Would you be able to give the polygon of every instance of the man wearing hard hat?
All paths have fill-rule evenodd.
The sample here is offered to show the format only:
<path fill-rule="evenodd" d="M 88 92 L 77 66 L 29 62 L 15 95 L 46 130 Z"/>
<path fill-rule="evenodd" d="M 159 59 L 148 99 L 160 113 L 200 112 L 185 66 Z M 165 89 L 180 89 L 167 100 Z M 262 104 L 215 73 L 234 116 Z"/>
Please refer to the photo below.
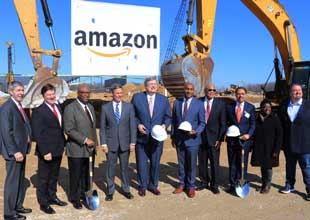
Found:
<path fill-rule="evenodd" d="M 234 193 L 236 187 L 240 184 L 241 176 L 242 162 L 244 162 L 244 179 L 247 180 L 247 171 L 248 157 L 251 145 L 251 141 L 250 140 L 254 132 L 255 128 L 255 107 L 251 104 L 245 101 L 247 90 L 243 87 L 238 87 L 235 92 L 236 96 L 236 101 L 227 106 L 227 112 L 226 116 L 228 129 L 226 135 L 228 157 L 229 167 L 229 177 L 230 187 L 227 192 Z M 244 150 L 244 161 L 242 161 L 242 150 Z"/>
<path fill-rule="evenodd" d="M 194 97 L 194 85 L 191 83 L 184 83 L 184 91 L 185 95 L 184 98 L 175 100 L 173 108 L 172 121 L 172 130 L 171 132 L 172 146 L 176 148 L 178 160 L 179 174 L 179 186 L 175 189 L 173 193 L 176 194 L 182 193 L 185 189 L 187 191 L 188 197 L 193 198 L 195 195 L 195 182 L 196 174 L 197 158 L 199 147 L 201 143 L 201 133 L 203 132 L 205 125 L 205 118 L 203 102 Z"/>

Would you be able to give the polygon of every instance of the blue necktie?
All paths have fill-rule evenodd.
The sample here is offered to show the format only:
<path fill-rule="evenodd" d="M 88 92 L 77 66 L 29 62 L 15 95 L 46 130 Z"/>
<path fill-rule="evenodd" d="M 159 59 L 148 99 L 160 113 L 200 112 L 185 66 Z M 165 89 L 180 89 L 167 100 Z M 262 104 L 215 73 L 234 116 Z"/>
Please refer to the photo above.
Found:
<path fill-rule="evenodd" d="M 116 103 L 116 106 L 114 114 L 115 114 L 115 118 L 118 124 L 120 120 L 120 118 L 119 103 Z"/>

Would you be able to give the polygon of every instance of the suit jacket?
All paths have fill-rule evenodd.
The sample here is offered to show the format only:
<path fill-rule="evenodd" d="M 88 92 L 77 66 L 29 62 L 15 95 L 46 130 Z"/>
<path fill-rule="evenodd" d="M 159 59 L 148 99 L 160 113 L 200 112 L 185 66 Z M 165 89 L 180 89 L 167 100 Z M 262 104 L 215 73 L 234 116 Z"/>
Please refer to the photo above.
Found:
<path fill-rule="evenodd" d="M 283 130 L 283 147 L 284 149 L 294 153 L 306 154 L 310 154 L 310 137 L 309 133 L 310 129 L 310 100 L 303 100 L 303 101 L 295 120 L 291 122 L 287 112 L 287 108 L 290 100 L 285 101 L 280 107 L 279 112 L 279 116 L 282 124 Z"/>
<path fill-rule="evenodd" d="M 201 134 L 203 131 L 205 127 L 205 112 L 203 104 L 203 102 L 194 97 L 193 97 L 188 108 L 187 114 L 186 115 L 184 119 L 182 116 L 182 108 L 183 98 L 181 99 L 176 99 L 173 106 L 172 119 L 172 123 L 171 138 L 174 139 L 176 144 L 179 145 L 183 143 L 187 146 L 199 146 L 201 143 Z M 184 134 L 184 132 L 178 129 L 179 125 L 184 121 L 188 121 L 192 126 L 192 129 L 196 131 L 197 135 L 194 137 L 190 137 Z"/>
<path fill-rule="evenodd" d="M 255 129 L 256 120 L 255 111 L 255 107 L 251 104 L 247 102 L 244 102 L 244 105 L 240 123 L 238 123 L 235 110 L 236 102 L 233 102 L 227 106 L 226 121 L 227 119 L 227 126 L 235 125 L 239 128 L 240 132 L 241 135 L 245 134 L 249 134 L 251 139 L 254 133 Z M 250 140 L 246 142 L 247 146 L 251 145 L 251 140 Z M 232 138 L 227 138 L 227 142 L 229 143 L 231 139 Z"/>
<path fill-rule="evenodd" d="M 36 142 L 36 153 L 40 158 L 49 153 L 52 153 L 52 156 L 55 157 L 62 156 L 64 150 L 65 140 L 63 129 L 60 125 L 57 119 L 53 113 L 47 105 L 48 104 L 43 103 L 38 108 L 33 109 L 32 116 L 31 124 L 33 133 L 33 137 Z M 61 113 L 60 106 L 56 105 L 60 113 Z M 63 125 L 63 119 L 62 122 Z"/>
<path fill-rule="evenodd" d="M 95 113 L 94 109 L 92 105 L 88 103 L 87 106 L 93 119 L 93 123 L 91 123 L 85 111 L 79 102 L 76 100 L 65 107 L 63 121 L 65 133 L 67 134 L 68 138 L 66 145 L 66 153 L 68 157 L 81 158 L 86 158 L 90 156 L 88 147 L 83 143 L 87 138 L 91 138 L 95 143 L 94 148 L 98 145 L 96 130 L 96 120 Z"/>
<path fill-rule="evenodd" d="M 209 146 L 215 146 L 216 141 L 223 141 L 226 129 L 226 116 L 225 105 L 223 101 L 217 98 L 214 98 L 213 100 L 211 109 L 209 117 L 204 130 L 202 134 L 202 142 L 203 144 L 207 144 Z M 200 100 L 204 103 L 205 97 Z"/>
<path fill-rule="evenodd" d="M 142 144 L 147 143 L 150 137 L 151 130 L 153 126 L 165 124 L 165 125 L 167 129 L 171 122 L 171 112 L 168 100 L 166 97 L 158 93 L 156 93 L 154 104 L 153 114 L 152 119 L 150 115 L 148 102 L 147 98 L 147 94 L 146 92 L 142 92 L 134 95 L 132 99 L 132 104 L 134 105 L 136 120 L 137 125 L 142 124 L 146 127 L 147 133 L 147 135 L 143 135 L 138 130 L 137 137 L 137 142 Z"/>
<path fill-rule="evenodd" d="M 119 148 L 123 151 L 128 151 L 131 143 L 136 144 L 136 134 L 137 128 L 135 118 L 135 113 L 132 104 L 121 101 L 121 114 L 119 124 L 117 122 L 114 113 L 113 106 L 112 102 L 106 104 L 102 106 L 101 115 L 100 130 L 101 144 L 105 144 L 109 147 L 109 151 L 117 152 Z"/>
<path fill-rule="evenodd" d="M 31 138 L 31 129 L 28 117 L 26 122 L 24 122 L 24 119 L 17 106 L 10 97 L 0 108 L 0 124 L 1 122 L 0 131 L 1 145 L 0 150 L 1 148 L 1 153 L 5 160 L 15 160 L 14 153 L 21 152 L 24 156 L 30 152 L 30 145 L 28 142 L 28 138 Z"/>

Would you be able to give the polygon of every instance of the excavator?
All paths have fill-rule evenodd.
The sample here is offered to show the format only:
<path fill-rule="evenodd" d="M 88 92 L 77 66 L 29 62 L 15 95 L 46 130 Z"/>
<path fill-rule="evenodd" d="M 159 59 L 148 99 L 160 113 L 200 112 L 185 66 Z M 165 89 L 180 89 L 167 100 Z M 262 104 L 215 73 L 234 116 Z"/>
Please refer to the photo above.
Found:
<path fill-rule="evenodd" d="M 41 95 L 41 88 L 48 83 L 54 85 L 56 89 L 56 94 L 58 102 L 61 103 L 65 100 L 69 92 L 69 88 L 67 83 L 63 80 L 57 77 L 57 73 L 59 65 L 59 60 L 62 54 L 61 50 L 57 49 L 55 40 L 52 28 L 53 23 L 46 0 L 41 0 L 41 3 L 43 10 L 45 18 L 45 23 L 48 27 L 51 38 L 53 45 L 53 50 L 42 49 L 40 45 L 40 39 L 38 25 L 38 17 L 37 13 L 36 0 L 14 0 L 14 3 L 24 35 L 26 41 L 28 46 L 29 51 L 33 64 L 34 68 L 36 72 L 26 87 L 25 96 L 22 103 L 23 107 L 28 108 L 32 108 L 36 107 L 42 103 L 43 99 Z M 42 62 L 42 55 L 53 56 L 53 62 L 51 67 L 49 67 Z"/>
<path fill-rule="evenodd" d="M 8 49 L 8 71 L 6 80 L 7 84 L 7 86 L 8 88 L 8 84 L 9 84 L 14 81 L 13 69 L 12 64 L 13 64 L 12 59 L 12 47 L 13 43 L 9 41 L 7 42 L 6 42 Z"/>
<path fill-rule="evenodd" d="M 185 53 L 182 55 L 175 55 L 175 58 L 169 59 L 164 62 L 161 67 L 161 77 L 164 85 L 171 94 L 176 97 L 181 97 L 183 94 L 183 86 L 184 82 L 192 82 L 196 88 L 196 94 L 198 97 L 204 95 L 203 91 L 206 84 L 210 81 L 214 63 L 210 57 L 217 0 L 190 0 L 187 21 L 187 33 L 183 38 L 185 46 Z M 289 87 L 294 83 L 302 84 L 304 98 L 309 99 L 310 89 L 310 61 L 301 61 L 300 49 L 299 45 L 298 36 L 294 25 L 284 8 L 278 0 L 241 0 L 242 3 L 261 21 L 271 34 L 281 57 L 284 73 L 282 75 L 279 65 L 279 60 L 276 55 L 274 62 L 274 66 L 276 79 L 274 91 L 265 92 L 265 96 L 277 104 L 289 95 Z M 193 20 L 193 13 L 196 3 L 197 34 L 192 34 L 190 30 Z"/>

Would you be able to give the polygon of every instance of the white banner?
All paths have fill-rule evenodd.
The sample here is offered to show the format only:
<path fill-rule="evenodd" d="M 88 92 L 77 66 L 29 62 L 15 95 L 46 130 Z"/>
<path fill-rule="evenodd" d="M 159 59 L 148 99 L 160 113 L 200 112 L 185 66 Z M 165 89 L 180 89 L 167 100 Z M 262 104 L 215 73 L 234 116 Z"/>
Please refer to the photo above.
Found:
<path fill-rule="evenodd" d="M 158 75 L 159 69 L 160 35 L 160 8 L 144 7 L 131 5 L 115 4 L 78 0 L 72 0 L 71 11 L 71 23 L 72 75 Z"/>

